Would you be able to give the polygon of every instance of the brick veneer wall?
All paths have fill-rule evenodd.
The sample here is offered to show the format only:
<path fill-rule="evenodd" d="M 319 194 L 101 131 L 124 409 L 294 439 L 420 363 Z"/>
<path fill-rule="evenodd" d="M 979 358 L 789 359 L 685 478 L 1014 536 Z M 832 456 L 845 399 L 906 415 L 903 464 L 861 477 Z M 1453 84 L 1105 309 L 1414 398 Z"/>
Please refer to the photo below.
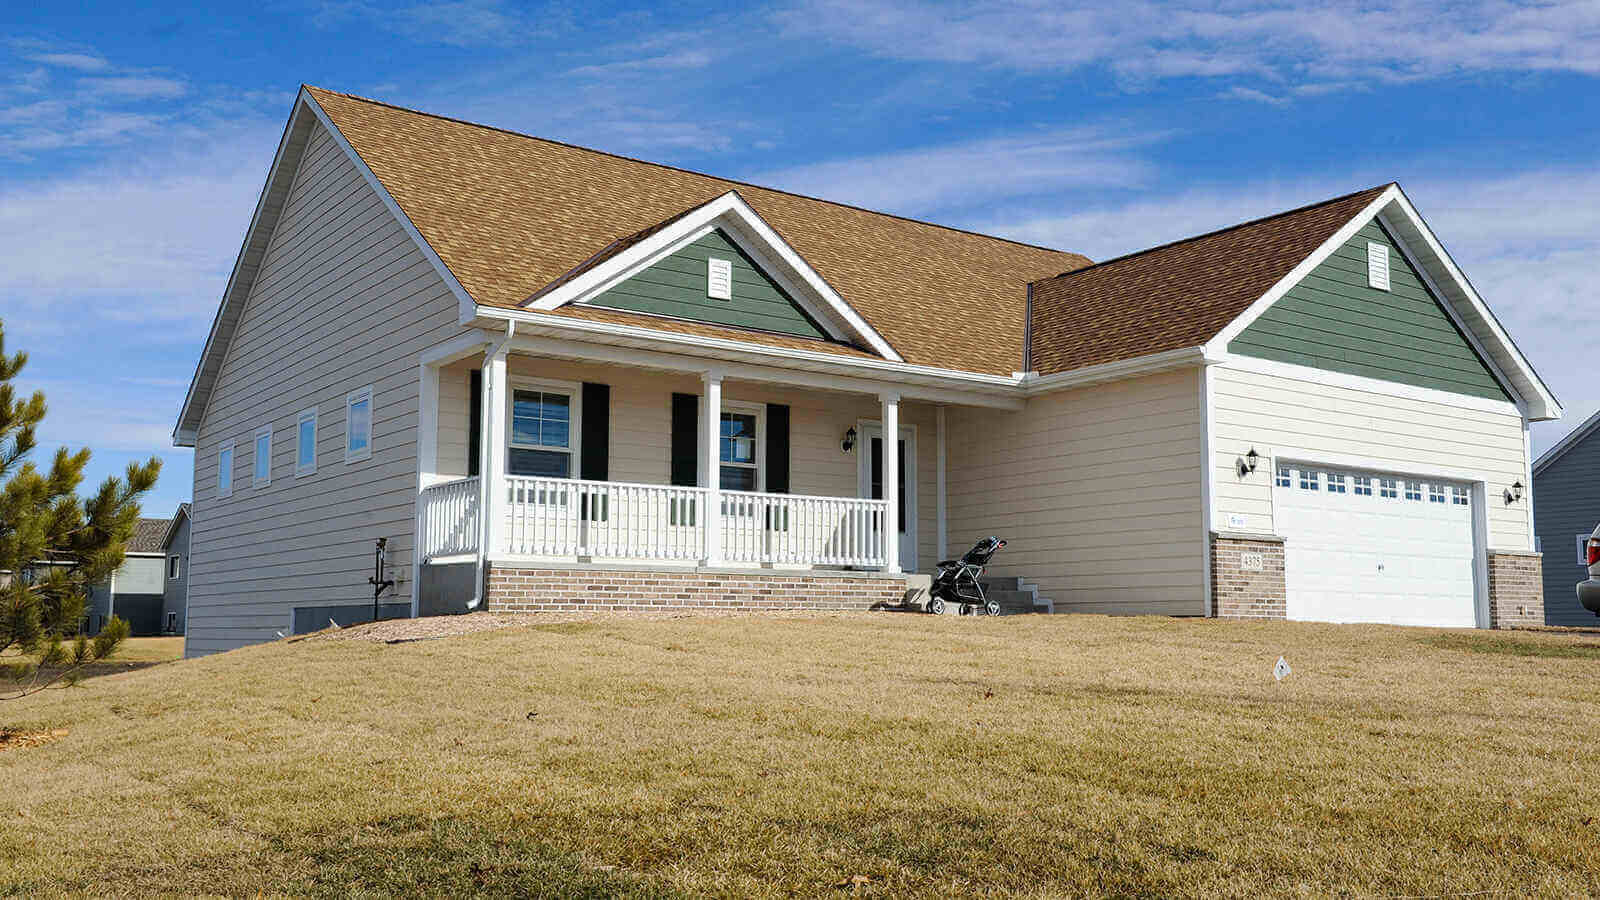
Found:
<path fill-rule="evenodd" d="M 1267 619 L 1286 619 L 1286 592 L 1283 539 L 1275 536 L 1213 533 L 1211 558 L 1212 614 L 1224 618 Z M 1247 571 L 1242 564 L 1245 553 L 1260 553 L 1262 558 L 1261 571 Z"/>
<path fill-rule="evenodd" d="M 525 612 L 591 610 L 630 611 L 677 609 L 813 610 L 865 610 L 881 605 L 899 605 L 905 597 L 906 577 L 793 572 L 736 573 L 696 570 L 673 571 L 596 568 L 540 568 L 491 565 L 487 577 L 486 607 L 492 611 Z"/>
<path fill-rule="evenodd" d="M 1543 598 L 1542 554 L 1534 552 L 1492 551 L 1488 555 L 1489 600 L 1490 628 L 1502 629 L 1535 626 L 1544 626 L 1545 622 Z"/>

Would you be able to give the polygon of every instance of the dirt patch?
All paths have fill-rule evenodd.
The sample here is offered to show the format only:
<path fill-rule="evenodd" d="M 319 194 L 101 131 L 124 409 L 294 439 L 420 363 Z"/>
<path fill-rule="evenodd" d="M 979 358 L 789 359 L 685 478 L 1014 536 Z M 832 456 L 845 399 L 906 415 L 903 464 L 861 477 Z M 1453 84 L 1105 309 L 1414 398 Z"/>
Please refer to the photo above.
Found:
<path fill-rule="evenodd" d="M 764 618 L 823 618 L 872 615 L 861 611 L 769 610 L 760 611 L 707 609 L 690 611 L 680 610 L 656 612 L 619 611 L 594 611 L 499 613 L 487 612 L 408 619 L 397 619 L 321 631 L 288 639 L 292 641 L 359 640 L 383 643 L 403 643 L 463 635 L 511 627 L 534 627 L 606 621 L 642 621 L 705 618 L 725 618 L 758 616 Z"/>
<path fill-rule="evenodd" d="M 35 731 L 28 731 L 0 729 L 0 752 L 13 749 L 19 749 L 47 744 L 63 738 L 69 733 L 69 729 L 58 729 Z"/>

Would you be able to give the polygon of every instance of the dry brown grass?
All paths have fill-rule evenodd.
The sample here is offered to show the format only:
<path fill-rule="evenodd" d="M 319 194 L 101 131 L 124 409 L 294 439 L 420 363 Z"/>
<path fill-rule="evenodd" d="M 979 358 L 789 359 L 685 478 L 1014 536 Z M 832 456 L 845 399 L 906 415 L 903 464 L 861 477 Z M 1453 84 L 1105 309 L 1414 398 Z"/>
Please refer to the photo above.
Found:
<path fill-rule="evenodd" d="M 49 692 L 0 709 L 19 729 L 71 728 L 61 740 L 0 755 L 0 892 L 387 894 L 810 894 L 854 890 L 892 894 L 1430 895 L 1471 892 L 1562 896 L 1600 893 L 1600 779 L 1593 773 L 1600 723 L 1593 701 L 1600 659 L 1558 653 L 1574 636 L 1453 633 L 1389 628 L 1067 616 L 988 619 L 868 615 L 813 619 L 718 618 L 561 623 L 395 645 L 359 641 L 282 643 L 100 679 L 83 688 Z M 1279 685 L 1269 669 L 1281 652 L 1296 672 Z"/>

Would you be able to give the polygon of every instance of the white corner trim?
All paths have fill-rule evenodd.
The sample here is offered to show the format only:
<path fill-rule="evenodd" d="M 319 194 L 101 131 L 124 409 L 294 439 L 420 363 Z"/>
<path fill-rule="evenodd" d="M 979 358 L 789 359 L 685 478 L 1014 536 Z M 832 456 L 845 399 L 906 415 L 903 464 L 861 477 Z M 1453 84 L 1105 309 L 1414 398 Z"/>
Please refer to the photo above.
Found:
<path fill-rule="evenodd" d="M 1202 497 L 1202 544 L 1204 551 L 1203 568 L 1203 605 L 1206 617 L 1216 617 L 1212 578 L 1212 537 L 1214 516 L 1215 490 L 1214 486 L 1216 465 L 1215 431 L 1213 425 L 1214 395 L 1214 382 L 1210 366 L 1201 366 L 1198 371 L 1200 412 L 1202 431 L 1201 437 L 1202 471 L 1201 489 Z"/>
<path fill-rule="evenodd" d="M 1354 390 L 1376 395 L 1522 417 L 1524 413 L 1515 403 L 1478 397 L 1305 366 L 1229 353 L 1219 364 L 1224 368 Z"/>
<path fill-rule="evenodd" d="M 458 301 L 458 314 L 463 323 L 470 321 L 476 310 L 476 303 L 394 199 L 307 89 L 302 88 L 299 99 L 312 112 L 381 200 L 401 227 L 436 271 Z"/>
<path fill-rule="evenodd" d="M 1584 440 L 1600 426 L 1600 411 L 1598 411 L 1571 431 L 1556 444 L 1543 453 L 1532 465 L 1532 475 L 1537 475 L 1571 449 Z"/>
<path fill-rule="evenodd" d="M 1253 323 L 1279 299 L 1355 235 L 1363 227 L 1374 218 L 1377 212 L 1400 195 L 1398 187 L 1391 185 L 1296 266 L 1227 326 L 1208 341 L 1205 347 L 1208 356 L 1219 357 L 1227 352 L 1227 347 L 1235 337 Z"/>
<path fill-rule="evenodd" d="M 814 316 L 849 331 L 834 337 L 854 337 L 888 360 L 902 362 L 902 357 L 734 190 L 730 190 L 607 260 L 525 303 L 525 308 L 546 311 L 591 298 L 714 228 L 722 227 L 775 278 Z M 821 305 L 805 303 L 807 293 L 821 300 Z M 799 281 L 787 278 L 784 269 Z"/>

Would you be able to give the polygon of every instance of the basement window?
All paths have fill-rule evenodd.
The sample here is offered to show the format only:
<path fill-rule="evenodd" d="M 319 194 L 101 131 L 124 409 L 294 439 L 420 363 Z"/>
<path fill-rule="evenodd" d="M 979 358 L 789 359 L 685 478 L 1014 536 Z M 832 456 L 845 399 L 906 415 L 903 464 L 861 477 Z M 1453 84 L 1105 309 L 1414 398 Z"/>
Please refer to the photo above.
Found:
<path fill-rule="evenodd" d="M 1367 251 L 1369 273 L 1369 286 L 1376 289 L 1387 291 L 1391 289 L 1390 278 L 1390 272 L 1389 249 L 1387 245 L 1376 242 L 1368 242 Z"/>

